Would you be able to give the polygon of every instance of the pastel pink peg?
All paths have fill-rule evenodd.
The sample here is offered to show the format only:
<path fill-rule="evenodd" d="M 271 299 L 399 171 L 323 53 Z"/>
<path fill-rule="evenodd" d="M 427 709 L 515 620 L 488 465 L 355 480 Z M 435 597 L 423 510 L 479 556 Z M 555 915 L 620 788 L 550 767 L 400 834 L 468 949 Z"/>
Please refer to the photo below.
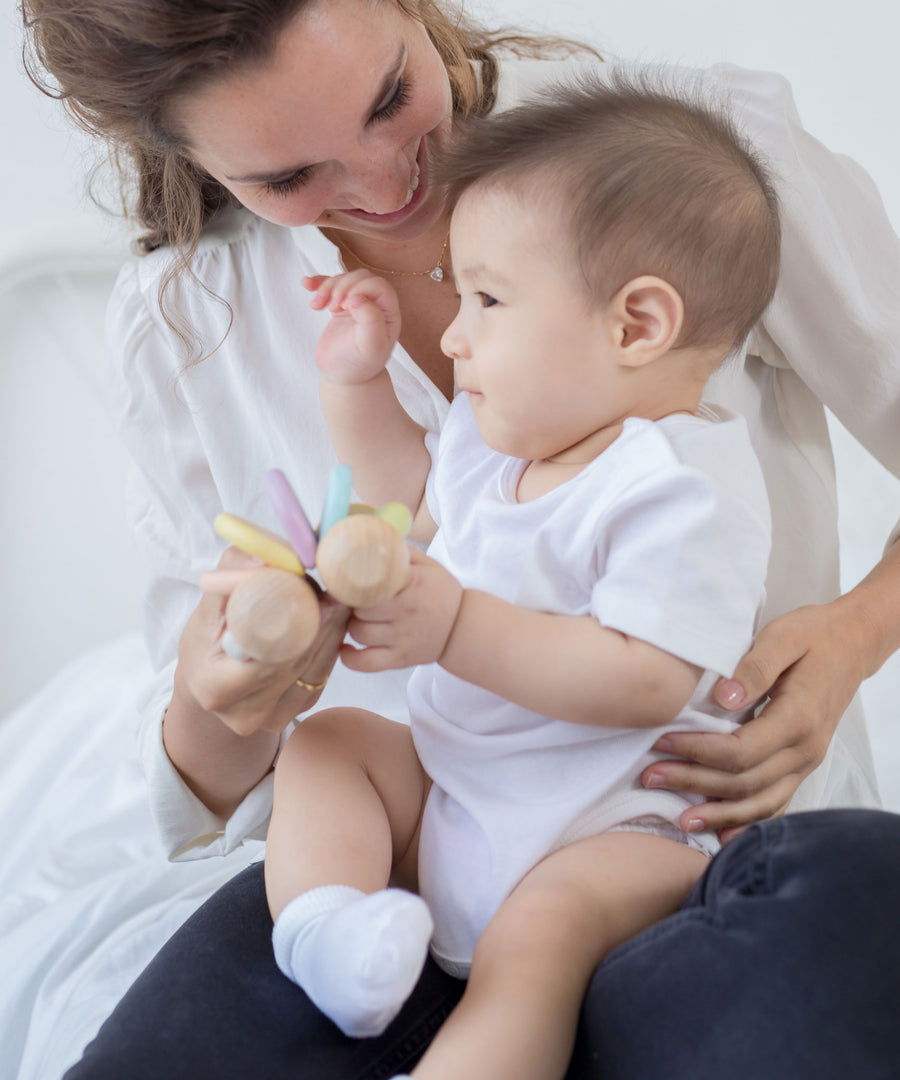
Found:
<path fill-rule="evenodd" d="M 288 539 L 301 562 L 307 570 L 315 566 L 316 559 L 317 537 L 301 505 L 283 472 L 277 469 L 271 469 L 265 474 L 264 483 L 271 502 Z"/>

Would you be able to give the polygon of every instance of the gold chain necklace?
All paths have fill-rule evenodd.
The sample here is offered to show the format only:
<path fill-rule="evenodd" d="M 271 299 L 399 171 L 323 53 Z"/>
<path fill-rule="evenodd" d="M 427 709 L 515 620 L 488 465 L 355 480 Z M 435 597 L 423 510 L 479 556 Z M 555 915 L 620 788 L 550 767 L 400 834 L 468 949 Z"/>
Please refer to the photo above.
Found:
<path fill-rule="evenodd" d="M 444 240 L 438 261 L 432 268 L 421 271 L 411 272 L 396 271 L 378 267 L 367 262 L 361 258 L 341 240 L 336 238 L 335 241 L 339 249 L 363 267 L 380 274 L 399 277 L 427 276 L 439 283 L 443 281 L 444 275 L 443 263 L 449 243 L 449 232 Z"/>

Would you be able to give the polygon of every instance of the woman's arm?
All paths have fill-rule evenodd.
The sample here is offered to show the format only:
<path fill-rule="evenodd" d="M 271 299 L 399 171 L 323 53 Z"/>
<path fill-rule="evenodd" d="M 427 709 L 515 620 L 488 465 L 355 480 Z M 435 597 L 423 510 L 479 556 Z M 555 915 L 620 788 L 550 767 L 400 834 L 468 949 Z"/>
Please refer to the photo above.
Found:
<path fill-rule="evenodd" d="M 219 561 L 222 549 L 211 522 L 222 509 L 249 514 L 252 498 L 261 499 L 264 471 L 280 438 L 249 440 L 260 415 L 279 423 L 279 412 L 266 408 L 265 383 L 253 378 L 245 356 L 273 352 L 245 322 L 236 326 L 216 355 L 189 369 L 156 305 L 161 255 L 125 267 L 108 308 L 107 329 L 111 360 L 111 402 L 115 420 L 132 459 L 126 502 L 135 540 L 147 566 L 149 579 L 144 618 L 148 648 L 157 674 L 148 688 L 139 735 L 152 806 L 165 846 L 173 857 L 190 848 L 189 858 L 210 851 L 224 854 L 248 835 L 258 835 L 271 805 L 271 794 L 262 786 L 226 825 L 225 817 L 269 770 L 279 742 L 278 732 L 297 714 L 317 699 L 294 682 L 306 672 L 303 665 L 275 667 L 233 661 L 220 650 L 222 596 L 203 597 L 196 581 Z M 255 305 L 242 294 L 231 260 L 213 249 L 198 270 L 209 287 L 250 317 Z M 227 315 L 204 294 L 193 297 L 189 283 L 180 281 L 178 303 L 209 345 L 227 329 Z M 309 394 L 302 393 L 302 372 L 294 376 L 286 362 L 276 381 L 287 387 L 292 376 L 301 384 L 292 401 L 315 400 L 316 372 L 308 371 Z M 316 445 L 298 452 L 309 473 L 328 464 Z M 295 406 L 283 410 L 294 430 L 313 438 Z M 332 663 L 339 644 L 339 636 L 328 645 Z M 208 839 L 224 826 L 228 836 Z M 239 556 L 229 551 L 222 564 Z"/>
<path fill-rule="evenodd" d="M 855 162 L 832 153 L 803 129 L 785 79 L 726 66 L 712 69 L 712 77 L 729 94 L 737 120 L 771 163 L 782 203 L 783 259 L 778 291 L 750 348 L 775 369 L 789 366 L 880 462 L 900 477 L 900 441 L 897 437 L 900 392 L 900 245 L 873 182 Z M 900 627 L 900 558 L 892 550 L 858 588 L 835 602 L 789 612 L 765 628 L 732 679 L 721 683 L 716 692 L 722 706 L 734 709 L 769 696 L 765 710 L 732 736 L 686 734 L 667 737 L 662 749 L 694 760 L 695 766 L 673 761 L 654 765 L 643 777 L 667 787 L 694 791 L 715 800 L 693 808 L 687 813 L 730 838 L 734 829 L 787 808 L 801 781 L 822 762 L 839 720 L 860 684 L 896 649 Z"/>
<path fill-rule="evenodd" d="M 280 745 L 282 732 L 294 717 L 314 706 L 322 690 L 308 690 L 295 680 L 315 686 L 324 685 L 334 665 L 350 611 L 334 603 L 323 605 L 320 630 L 311 648 L 298 659 L 278 665 L 232 659 L 220 649 L 227 595 L 205 595 L 182 633 L 172 695 L 163 723 L 163 742 L 168 757 L 192 792 L 218 817 L 227 818 L 271 768 Z M 231 568 L 243 565 L 247 558 L 230 548 L 221 565 Z"/>

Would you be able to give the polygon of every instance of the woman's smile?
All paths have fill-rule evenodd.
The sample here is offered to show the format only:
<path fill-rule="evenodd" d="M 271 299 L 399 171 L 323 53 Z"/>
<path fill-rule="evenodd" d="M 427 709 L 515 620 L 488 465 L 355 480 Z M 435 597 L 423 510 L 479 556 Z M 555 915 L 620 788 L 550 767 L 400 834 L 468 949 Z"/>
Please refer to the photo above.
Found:
<path fill-rule="evenodd" d="M 452 97 L 447 72 L 423 25 L 393 5 L 360 4 L 354 0 L 331 0 L 308 7 L 285 29 L 272 55 L 180 98 L 172 110 L 176 128 L 182 133 L 192 159 L 252 211 L 277 224 L 292 226 L 315 224 L 403 244 L 425 235 L 444 214 L 443 197 L 429 182 L 429 159 L 449 136 L 452 120 Z"/>

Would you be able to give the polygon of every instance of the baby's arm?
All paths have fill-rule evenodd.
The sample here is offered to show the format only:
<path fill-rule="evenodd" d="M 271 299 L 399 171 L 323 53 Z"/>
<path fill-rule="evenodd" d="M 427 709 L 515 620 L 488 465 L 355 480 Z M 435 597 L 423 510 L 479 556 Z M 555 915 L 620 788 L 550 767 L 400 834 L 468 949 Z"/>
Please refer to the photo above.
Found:
<path fill-rule="evenodd" d="M 342 660 L 352 669 L 369 672 L 437 661 L 450 673 L 538 713 L 573 723 L 621 727 L 651 727 L 669 723 L 688 701 L 699 680 L 702 670 L 649 643 L 602 626 L 594 617 L 549 614 L 520 608 L 483 591 L 464 589 L 444 567 L 419 551 L 411 550 L 410 580 L 395 598 L 381 605 L 356 612 L 349 625 L 350 635 L 363 649 L 342 648 Z"/>
<path fill-rule="evenodd" d="M 654 727 L 670 722 L 684 707 L 700 680 L 701 669 L 649 643 L 603 626 L 592 616 L 557 615 L 523 609 L 482 591 L 464 590 L 456 619 L 440 662 L 447 671 L 536 712 L 573 723 L 621 727 Z"/>
<path fill-rule="evenodd" d="M 335 277 L 304 278 L 304 286 L 315 293 L 310 304 L 314 309 L 331 311 L 332 317 L 317 346 L 316 360 L 320 373 L 320 399 L 331 438 L 339 459 L 352 467 L 356 491 L 367 501 L 377 506 L 389 501 L 401 501 L 414 512 L 412 539 L 429 540 L 435 529 L 424 505 L 424 493 L 431 460 L 425 445 L 425 430 L 411 419 L 397 400 L 386 366 L 400 333 L 400 312 L 396 294 L 387 282 L 363 270 Z"/>

